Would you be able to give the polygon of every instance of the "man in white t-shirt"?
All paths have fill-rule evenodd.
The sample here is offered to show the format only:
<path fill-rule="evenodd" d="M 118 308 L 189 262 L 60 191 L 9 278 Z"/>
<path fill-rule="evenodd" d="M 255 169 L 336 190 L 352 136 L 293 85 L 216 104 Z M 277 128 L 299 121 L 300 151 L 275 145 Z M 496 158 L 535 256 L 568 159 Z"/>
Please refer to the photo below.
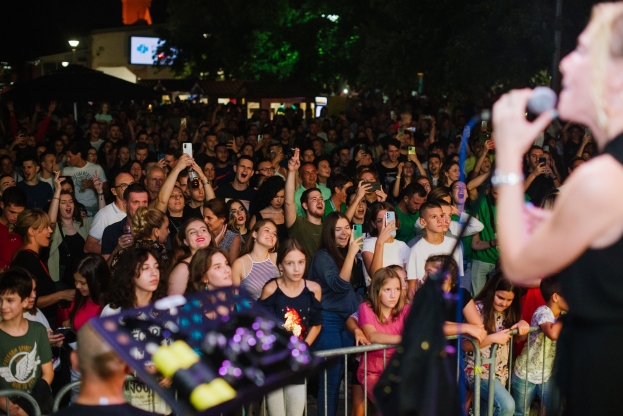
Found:
<path fill-rule="evenodd" d="M 65 167 L 62 172 L 62 176 L 70 176 L 74 184 L 76 199 L 86 207 L 89 216 L 94 216 L 98 210 L 98 198 L 104 196 L 102 195 L 107 192 L 108 188 L 107 180 L 104 172 L 100 165 L 84 161 L 85 152 L 77 142 L 68 146 L 66 151 L 67 161 L 70 166 Z M 97 175 L 103 183 L 103 194 L 98 195 L 93 184 L 93 178 Z"/>
<path fill-rule="evenodd" d="M 98 121 L 94 120 L 90 124 L 87 134 L 89 138 L 90 146 L 96 149 L 98 152 L 100 147 L 105 141 L 100 137 L 101 129 Z"/>
<path fill-rule="evenodd" d="M 126 205 L 123 194 L 126 188 L 135 181 L 130 173 L 121 172 L 114 178 L 114 185 L 111 189 L 112 194 L 115 196 L 115 200 L 110 204 L 107 205 L 96 214 L 94 219 L 86 241 L 84 250 L 88 253 L 92 253 L 101 254 L 101 240 L 106 227 L 121 220 L 126 217 Z"/>
<path fill-rule="evenodd" d="M 408 288 L 408 298 L 412 300 L 416 289 L 416 280 L 422 280 L 425 275 L 425 263 L 430 255 L 446 254 L 450 254 L 455 245 L 457 240 L 455 238 L 444 236 L 444 216 L 442 208 L 437 202 L 425 202 L 420 209 L 420 218 L 419 220 L 424 227 L 426 232 L 425 236 L 414 245 L 410 250 L 407 264 Z M 459 268 L 459 277 L 463 275 L 463 260 L 461 250 L 455 250 L 453 254 Z"/>

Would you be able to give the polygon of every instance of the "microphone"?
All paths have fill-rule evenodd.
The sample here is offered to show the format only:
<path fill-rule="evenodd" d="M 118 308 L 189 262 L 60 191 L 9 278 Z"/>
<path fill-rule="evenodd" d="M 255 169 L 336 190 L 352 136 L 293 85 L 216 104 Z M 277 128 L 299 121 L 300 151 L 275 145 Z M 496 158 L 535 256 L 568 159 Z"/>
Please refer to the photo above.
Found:
<path fill-rule="evenodd" d="M 532 95 L 527 104 L 527 112 L 538 116 L 543 113 L 556 108 L 557 102 L 557 96 L 555 92 L 548 87 L 543 86 L 539 86 L 533 90 Z"/>

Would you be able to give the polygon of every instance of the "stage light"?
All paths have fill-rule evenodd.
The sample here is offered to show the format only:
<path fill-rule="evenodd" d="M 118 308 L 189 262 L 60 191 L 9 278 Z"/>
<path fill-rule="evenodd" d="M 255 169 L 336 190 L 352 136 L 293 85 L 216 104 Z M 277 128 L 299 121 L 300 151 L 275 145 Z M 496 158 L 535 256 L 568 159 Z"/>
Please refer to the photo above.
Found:
<path fill-rule="evenodd" d="M 69 62 L 65 61 L 64 61 L 60 64 L 64 67 L 67 67 L 69 64 Z"/>
<path fill-rule="evenodd" d="M 73 48 L 77 48 L 77 46 L 78 46 L 80 42 L 77 40 L 69 40 L 68 42 L 71 47 Z"/>

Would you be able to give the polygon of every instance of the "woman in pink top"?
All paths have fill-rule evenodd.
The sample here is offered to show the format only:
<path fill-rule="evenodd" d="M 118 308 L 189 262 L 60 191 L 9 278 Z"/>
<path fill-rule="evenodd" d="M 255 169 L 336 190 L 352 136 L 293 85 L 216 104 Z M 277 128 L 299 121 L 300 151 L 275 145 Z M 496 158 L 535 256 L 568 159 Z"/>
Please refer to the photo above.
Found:
<path fill-rule="evenodd" d="M 99 254 L 87 254 L 78 261 L 74 274 L 74 280 L 77 291 L 71 310 L 69 319 L 63 323 L 63 326 L 70 326 L 73 331 L 77 333 L 82 326 L 90 319 L 100 315 L 104 305 L 104 295 L 108 290 L 110 279 L 110 271 L 106 262 Z"/>
<path fill-rule="evenodd" d="M 361 304 L 359 308 L 359 325 L 366 337 L 371 343 L 388 344 L 397 344 L 401 341 L 404 322 L 409 311 L 409 306 L 406 302 L 405 294 L 402 288 L 402 283 L 399 275 L 391 267 L 385 267 L 376 271 L 372 277 L 372 281 L 369 290 L 369 300 Z M 373 400 L 373 389 L 384 370 L 384 363 L 389 361 L 395 349 L 391 348 L 386 350 L 385 361 L 382 350 L 367 353 L 367 374 L 364 374 L 364 360 L 361 360 L 357 373 L 357 377 L 362 386 L 366 386 L 368 397 Z"/>

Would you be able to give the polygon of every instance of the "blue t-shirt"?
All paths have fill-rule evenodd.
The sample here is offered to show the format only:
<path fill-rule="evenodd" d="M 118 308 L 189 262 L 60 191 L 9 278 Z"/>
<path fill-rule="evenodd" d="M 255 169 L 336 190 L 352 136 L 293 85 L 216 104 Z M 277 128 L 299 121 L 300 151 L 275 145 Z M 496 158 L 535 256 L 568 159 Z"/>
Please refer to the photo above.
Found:
<path fill-rule="evenodd" d="M 17 182 L 17 186 L 25 192 L 27 197 L 26 209 L 32 209 L 37 208 L 44 209 L 49 201 L 53 198 L 53 191 L 51 187 L 48 183 L 40 181 L 35 185 L 28 185 L 25 181 Z"/>

